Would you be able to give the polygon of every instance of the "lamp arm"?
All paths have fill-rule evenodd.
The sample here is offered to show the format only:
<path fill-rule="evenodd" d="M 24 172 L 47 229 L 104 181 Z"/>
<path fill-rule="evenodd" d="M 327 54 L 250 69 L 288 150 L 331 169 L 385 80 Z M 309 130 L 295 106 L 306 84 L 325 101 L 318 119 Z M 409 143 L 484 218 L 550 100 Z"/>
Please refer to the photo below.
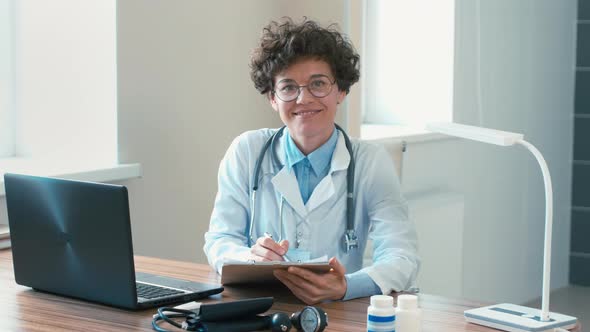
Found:
<path fill-rule="evenodd" d="M 553 205 L 552 184 L 548 166 L 545 160 L 539 150 L 535 148 L 532 144 L 522 139 L 515 141 L 516 143 L 524 146 L 534 155 L 541 168 L 544 181 L 545 193 L 545 224 L 544 247 L 543 275 L 542 288 L 542 296 L 541 321 L 549 321 L 550 278 L 551 272 L 551 254 L 552 232 L 553 210 Z"/>

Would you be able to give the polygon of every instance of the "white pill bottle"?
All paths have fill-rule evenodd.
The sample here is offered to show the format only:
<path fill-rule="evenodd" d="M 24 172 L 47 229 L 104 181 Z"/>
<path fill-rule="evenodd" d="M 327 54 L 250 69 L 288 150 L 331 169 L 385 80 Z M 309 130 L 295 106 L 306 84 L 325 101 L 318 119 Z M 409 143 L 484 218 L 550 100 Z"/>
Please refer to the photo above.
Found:
<path fill-rule="evenodd" d="M 375 295 L 370 297 L 370 305 L 367 312 L 367 332 L 395 332 L 396 321 L 395 309 L 393 303 L 393 297 L 385 295 Z"/>
<path fill-rule="evenodd" d="M 418 307 L 418 297 L 415 295 L 404 294 L 397 297 L 396 320 L 396 332 L 421 332 L 421 311 Z"/>

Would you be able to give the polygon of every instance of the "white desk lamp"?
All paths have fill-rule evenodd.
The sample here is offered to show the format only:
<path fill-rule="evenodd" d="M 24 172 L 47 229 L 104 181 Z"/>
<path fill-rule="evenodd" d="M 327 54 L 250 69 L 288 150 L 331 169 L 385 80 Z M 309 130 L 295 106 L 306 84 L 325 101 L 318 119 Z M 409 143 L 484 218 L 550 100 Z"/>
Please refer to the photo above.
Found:
<path fill-rule="evenodd" d="M 542 309 L 540 310 L 512 304 L 505 303 L 464 311 L 466 321 L 507 331 L 553 331 L 558 328 L 566 329 L 573 328 L 578 321 L 575 317 L 549 312 L 550 282 L 550 274 L 553 208 L 552 185 L 548 167 L 541 153 L 531 144 L 523 139 L 523 134 L 514 133 L 452 123 L 431 123 L 426 126 L 427 130 L 453 136 L 503 146 L 510 146 L 516 144 L 524 145 L 536 158 L 541 168 L 544 180 L 546 205 L 543 273 L 542 296 Z"/>

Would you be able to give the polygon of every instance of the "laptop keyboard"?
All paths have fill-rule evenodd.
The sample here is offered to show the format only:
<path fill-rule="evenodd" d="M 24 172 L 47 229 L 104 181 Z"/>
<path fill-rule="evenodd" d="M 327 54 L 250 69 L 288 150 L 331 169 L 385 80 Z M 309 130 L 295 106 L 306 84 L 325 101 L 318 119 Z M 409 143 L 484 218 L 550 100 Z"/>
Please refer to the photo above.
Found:
<path fill-rule="evenodd" d="M 137 296 L 142 298 L 151 299 L 164 297 L 179 294 L 183 294 L 184 292 L 178 290 L 167 288 L 157 286 L 149 284 L 145 284 L 140 282 L 136 282 Z"/>

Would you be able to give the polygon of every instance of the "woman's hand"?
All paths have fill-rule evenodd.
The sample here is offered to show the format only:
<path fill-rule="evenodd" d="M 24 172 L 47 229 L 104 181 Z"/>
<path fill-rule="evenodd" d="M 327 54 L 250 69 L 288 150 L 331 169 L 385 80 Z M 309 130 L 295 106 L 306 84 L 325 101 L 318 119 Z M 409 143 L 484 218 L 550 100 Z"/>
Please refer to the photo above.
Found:
<path fill-rule="evenodd" d="M 289 243 L 287 240 L 283 240 L 278 243 L 274 241 L 271 237 L 259 237 L 256 242 L 250 249 L 250 259 L 257 262 L 270 261 L 284 261 L 283 255 L 288 251 L 289 247 Z"/>
<path fill-rule="evenodd" d="M 275 270 L 274 275 L 284 284 L 290 289 L 295 296 L 307 304 L 310 305 L 327 300 L 341 300 L 346 293 L 347 287 L 345 276 L 346 271 L 343 265 L 333 256 L 329 261 L 332 270 L 326 273 L 315 273 L 304 268 L 290 267 L 286 270 Z"/>

